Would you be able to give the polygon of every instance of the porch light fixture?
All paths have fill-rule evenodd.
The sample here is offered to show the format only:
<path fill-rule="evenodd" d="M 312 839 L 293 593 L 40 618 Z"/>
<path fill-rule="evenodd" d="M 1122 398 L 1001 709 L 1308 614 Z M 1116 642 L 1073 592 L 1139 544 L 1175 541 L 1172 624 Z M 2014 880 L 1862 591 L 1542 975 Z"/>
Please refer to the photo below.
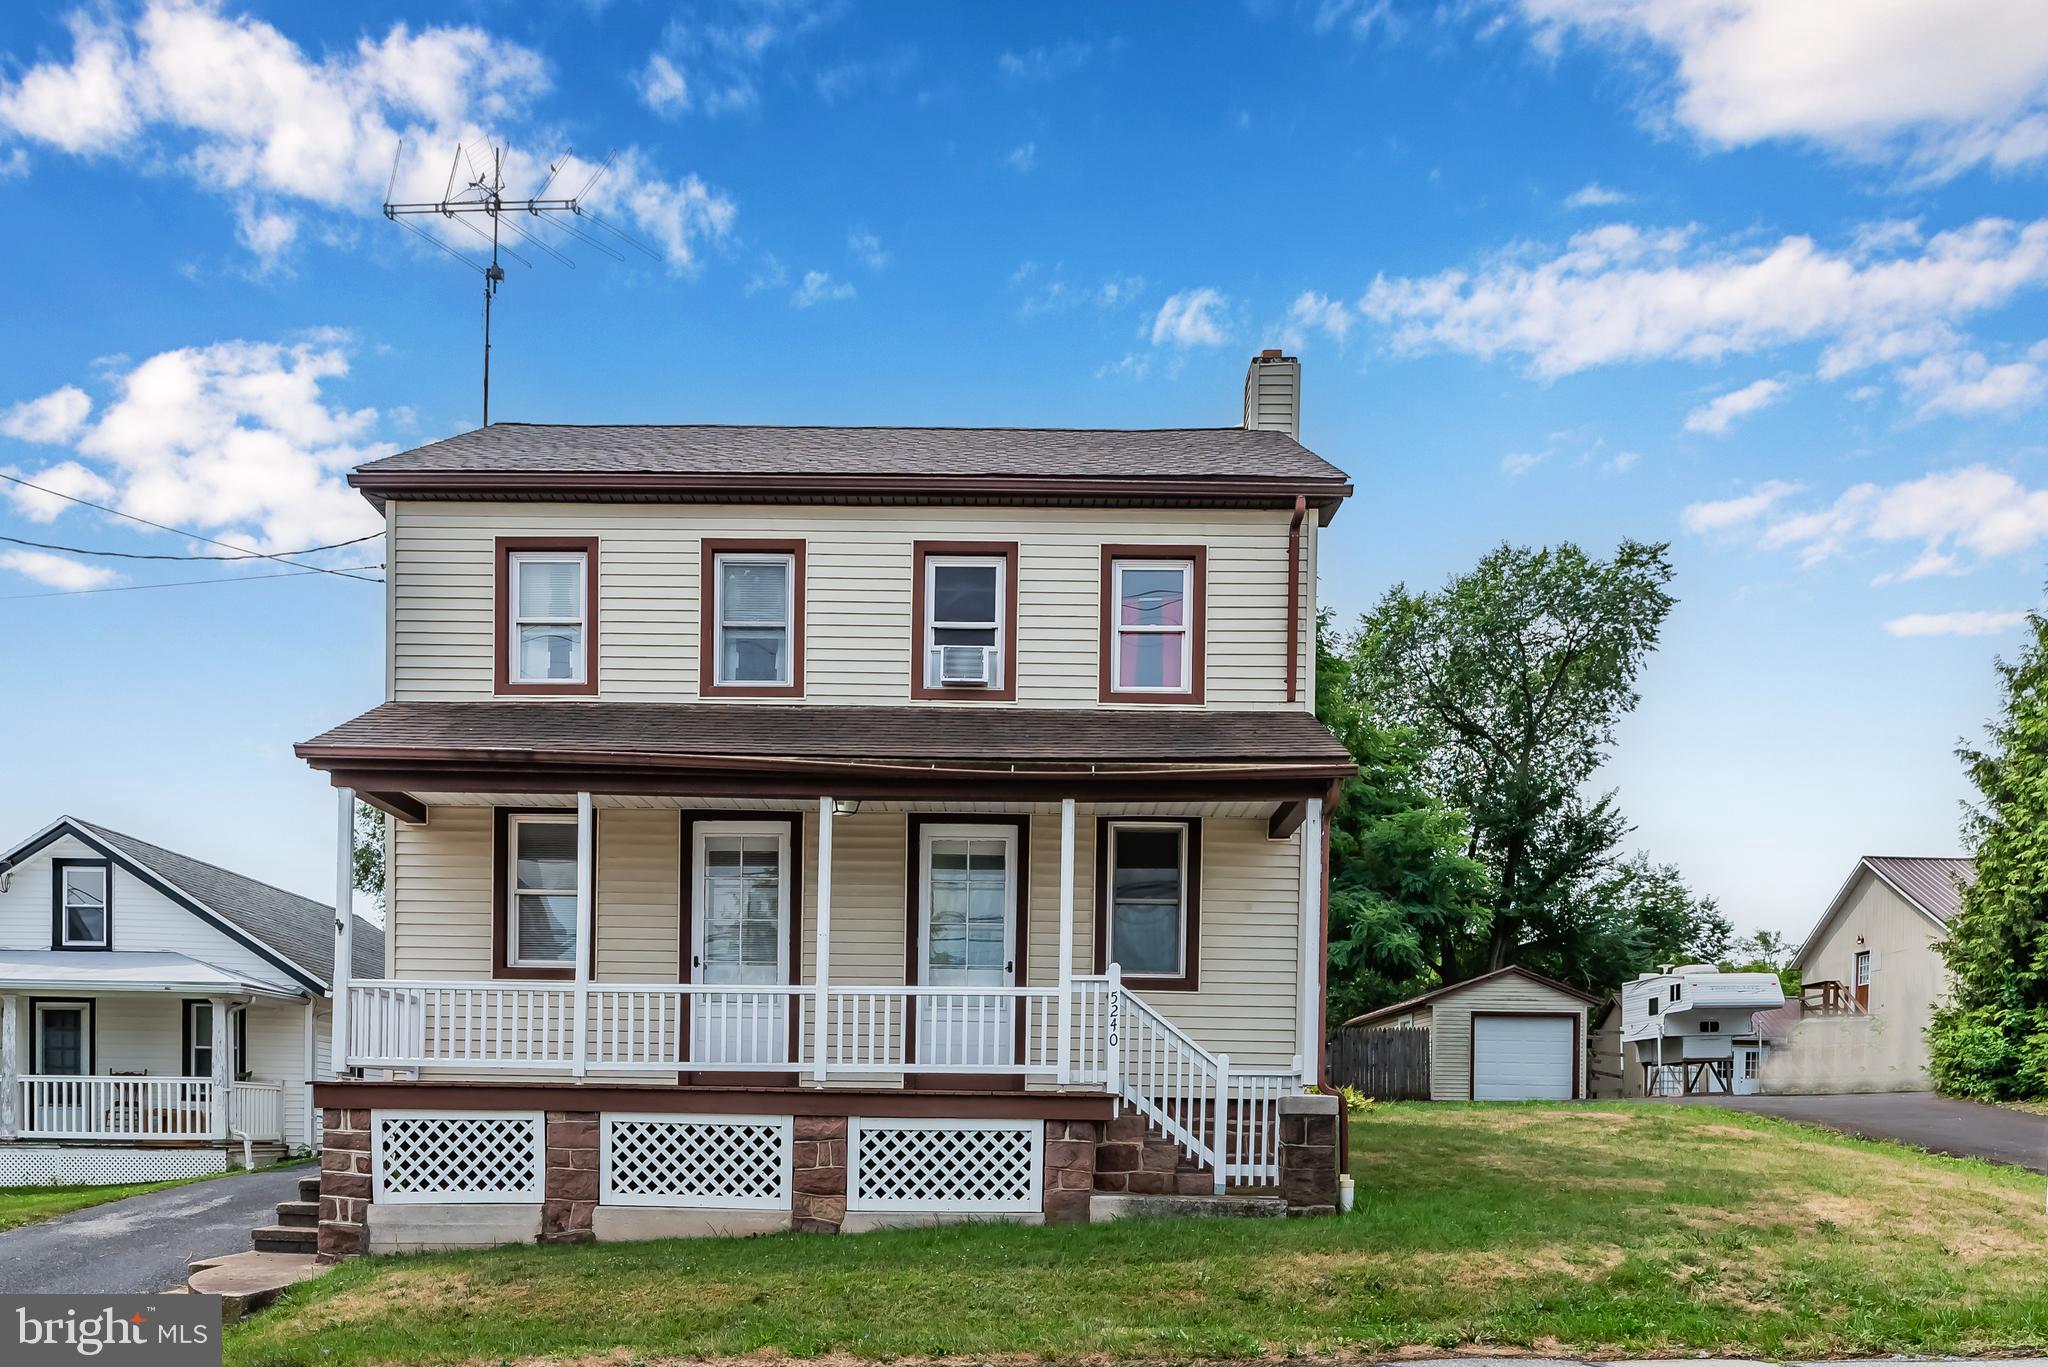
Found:
<path fill-rule="evenodd" d="M 858 799 L 833 799 L 833 811 L 836 816 L 852 816 L 859 812 L 862 802 Z"/>

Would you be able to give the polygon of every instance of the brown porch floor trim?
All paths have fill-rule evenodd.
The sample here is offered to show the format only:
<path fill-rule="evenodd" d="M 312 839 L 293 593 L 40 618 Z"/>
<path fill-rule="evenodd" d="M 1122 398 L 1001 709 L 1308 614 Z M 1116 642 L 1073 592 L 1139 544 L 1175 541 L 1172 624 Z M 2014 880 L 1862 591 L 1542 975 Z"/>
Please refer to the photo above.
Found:
<path fill-rule="evenodd" d="M 337 1080 L 315 1084 L 315 1104 L 320 1107 L 494 1109 L 704 1113 L 761 1112 L 788 1115 L 1016 1119 L 1109 1120 L 1114 1102 L 1107 1093 L 1061 1093 L 812 1088 L 679 1087 L 659 1085 L 564 1084 L 555 1082 L 397 1082 Z"/>

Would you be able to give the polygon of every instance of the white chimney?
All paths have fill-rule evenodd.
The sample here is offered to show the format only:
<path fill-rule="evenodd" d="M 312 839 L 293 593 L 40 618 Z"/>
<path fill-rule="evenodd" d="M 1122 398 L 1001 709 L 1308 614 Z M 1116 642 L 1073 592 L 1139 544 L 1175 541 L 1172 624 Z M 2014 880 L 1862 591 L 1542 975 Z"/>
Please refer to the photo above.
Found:
<path fill-rule="evenodd" d="M 1300 405 L 1300 361 L 1277 349 L 1266 349 L 1252 359 L 1247 373 L 1244 392 L 1243 427 L 1249 430 L 1277 430 L 1299 439 Z"/>

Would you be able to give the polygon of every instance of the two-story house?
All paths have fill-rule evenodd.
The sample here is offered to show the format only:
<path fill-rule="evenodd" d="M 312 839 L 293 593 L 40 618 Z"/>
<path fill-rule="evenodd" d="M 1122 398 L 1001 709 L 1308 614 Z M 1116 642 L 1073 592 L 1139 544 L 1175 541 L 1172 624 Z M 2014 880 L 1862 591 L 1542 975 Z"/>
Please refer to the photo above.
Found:
<path fill-rule="evenodd" d="M 1299 362 L 1269 351 L 1250 365 L 1242 426 L 1187 431 L 495 425 L 363 465 L 349 479 L 385 516 L 388 535 L 387 701 L 296 749 L 349 794 L 390 816 L 385 975 L 342 992 L 338 1078 L 317 1089 L 329 1124 L 322 1252 L 763 1228 L 846 1229 L 937 1217 L 1087 1219 L 1091 1192 L 1205 1192 L 1280 1181 L 1287 1133 L 1326 1145 L 1335 1112 L 1318 1096 L 1326 890 L 1323 806 L 1352 761 L 1313 714 L 1318 537 L 1351 489 L 1344 474 L 1298 443 Z"/>

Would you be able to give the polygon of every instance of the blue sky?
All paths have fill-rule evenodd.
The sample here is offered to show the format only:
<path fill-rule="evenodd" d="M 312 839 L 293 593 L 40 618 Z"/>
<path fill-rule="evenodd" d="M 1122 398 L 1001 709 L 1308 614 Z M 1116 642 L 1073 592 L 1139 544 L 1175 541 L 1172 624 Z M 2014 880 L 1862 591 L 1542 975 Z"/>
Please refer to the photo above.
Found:
<path fill-rule="evenodd" d="M 815 3 L 256 6 L 13 4 L 0 17 L 0 224 L 8 326 L 0 335 L 0 471 L 231 544 L 283 551 L 367 534 L 376 523 L 337 479 L 349 463 L 473 426 L 477 415 L 477 280 L 377 214 L 402 136 L 401 193 L 437 197 L 457 143 L 510 145 L 515 191 L 570 148 L 569 186 L 616 148 L 593 200 L 654 253 L 513 266 L 498 311 L 493 414 L 501 419 L 1149 426 L 1235 423 L 1245 358 L 1269 344 L 1305 358 L 1304 441 L 1352 473 L 1359 491 L 1324 540 L 1323 600 L 1350 617 L 1395 581 L 1433 585 L 1499 542 L 1670 540 L 1681 601 L 1608 772 L 1643 849 L 1678 864 L 1742 926 L 1804 931 L 1860 852 L 1954 853 L 1963 784 L 1951 750 L 1994 706 L 1992 663 L 2040 592 L 2048 503 L 2044 445 L 2048 13 L 2018 0 L 1870 0 L 1851 29 L 1830 0 L 1573 0 L 1128 6 Z M 277 566 L 101 561 L 0 543 L 6 636 L 0 830 L 24 834 L 69 811 L 318 895 L 331 887 L 330 796 L 288 746 L 379 699 L 381 594 L 333 575 L 257 579 Z M 0 535 L 63 545 L 182 555 L 216 548 L 8 486 Z M 224 576 L 230 584 L 31 598 L 17 596 Z M 324 563 L 375 564 L 374 540 Z"/>

